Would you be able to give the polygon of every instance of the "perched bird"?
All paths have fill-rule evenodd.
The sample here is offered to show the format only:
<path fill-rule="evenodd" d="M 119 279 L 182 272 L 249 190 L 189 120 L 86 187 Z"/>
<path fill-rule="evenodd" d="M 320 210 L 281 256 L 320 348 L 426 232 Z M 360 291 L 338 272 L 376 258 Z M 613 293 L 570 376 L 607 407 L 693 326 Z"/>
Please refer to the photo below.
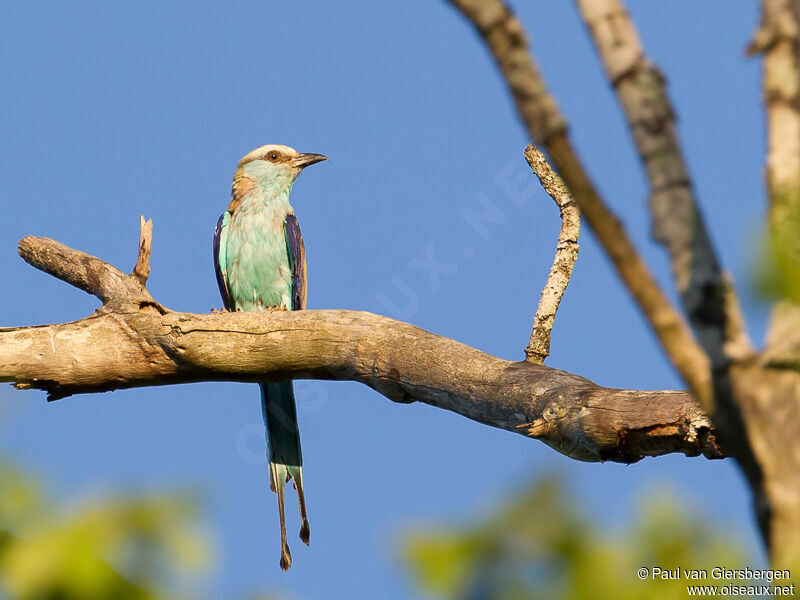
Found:
<path fill-rule="evenodd" d="M 323 155 L 298 152 L 284 145 L 265 145 L 250 152 L 241 159 L 234 174 L 230 203 L 215 227 L 213 246 L 216 275 L 225 308 L 231 311 L 302 310 L 306 305 L 306 264 L 304 247 L 298 223 L 289 200 L 290 192 L 297 177 L 305 167 L 328 159 Z M 292 478 L 298 497 L 301 520 L 300 539 L 308 545 L 310 533 L 303 490 L 301 450 L 292 381 L 260 384 L 262 409 L 268 444 L 270 487 L 277 494 L 281 533 L 281 568 L 287 571 L 291 564 L 291 556 L 286 537 L 284 501 L 285 483 Z"/>

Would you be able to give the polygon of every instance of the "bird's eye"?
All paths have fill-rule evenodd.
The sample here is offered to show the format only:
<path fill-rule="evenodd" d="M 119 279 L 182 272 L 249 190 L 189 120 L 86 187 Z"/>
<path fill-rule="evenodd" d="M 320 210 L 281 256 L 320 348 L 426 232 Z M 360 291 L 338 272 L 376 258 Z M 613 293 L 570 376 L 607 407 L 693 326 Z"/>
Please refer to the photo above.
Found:
<path fill-rule="evenodd" d="M 268 160 L 272 162 L 277 162 L 281 155 L 277 152 L 273 151 L 268 154 Z"/>

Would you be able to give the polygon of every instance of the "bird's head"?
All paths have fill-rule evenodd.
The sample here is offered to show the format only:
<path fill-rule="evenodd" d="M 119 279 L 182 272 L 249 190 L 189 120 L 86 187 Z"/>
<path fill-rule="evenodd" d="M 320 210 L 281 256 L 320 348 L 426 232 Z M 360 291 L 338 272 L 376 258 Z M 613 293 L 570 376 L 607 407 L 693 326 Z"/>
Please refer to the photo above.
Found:
<path fill-rule="evenodd" d="M 262 146 L 250 152 L 239 161 L 238 170 L 246 177 L 255 181 L 264 189 L 275 189 L 280 190 L 291 186 L 303 168 L 328 159 L 325 155 L 309 153 L 300 153 L 288 146 L 273 144 Z"/>

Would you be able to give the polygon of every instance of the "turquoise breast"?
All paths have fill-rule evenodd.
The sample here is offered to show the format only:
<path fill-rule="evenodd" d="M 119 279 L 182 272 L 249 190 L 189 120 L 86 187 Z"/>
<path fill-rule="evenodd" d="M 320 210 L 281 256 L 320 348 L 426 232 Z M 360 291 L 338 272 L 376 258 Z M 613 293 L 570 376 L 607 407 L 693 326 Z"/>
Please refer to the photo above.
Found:
<path fill-rule="evenodd" d="M 244 311 L 265 310 L 271 307 L 291 308 L 292 276 L 284 230 L 285 217 L 293 211 L 287 199 L 275 199 L 267 203 L 243 201 L 232 217 L 228 230 L 226 251 L 228 287 L 235 309 Z"/>

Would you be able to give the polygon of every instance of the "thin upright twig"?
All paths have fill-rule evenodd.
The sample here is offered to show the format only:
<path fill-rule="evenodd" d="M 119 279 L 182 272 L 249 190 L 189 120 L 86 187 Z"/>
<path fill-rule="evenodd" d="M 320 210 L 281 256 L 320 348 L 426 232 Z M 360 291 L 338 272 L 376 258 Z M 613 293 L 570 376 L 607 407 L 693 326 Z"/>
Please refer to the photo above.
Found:
<path fill-rule="evenodd" d="M 562 181 L 552 169 L 543 153 L 533 145 L 528 145 L 525 151 L 525 158 L 547 194 L 554 200 L 560 211 L 561 225 L 556 251 L 547 281 L 543 289 L 534 319 L 533 328 L 528 346 L 525 350 L 526 360 L 538 364 L 543 364 L 550 352 L 551 333 L 557 311 L 566 288 L 569 282 L 579 251 L 578 239 L 580 230 L 580 212 Z"/>
<path fill-rule="evenodd" d="M 131 274 L 134 277 L 144 286 L 150 274 L 150 257 L 152 244 L 153 224 L 152 219 L 146 221 L 144 216 L 140 214 L 140 237 L 137 262 Z"/>

